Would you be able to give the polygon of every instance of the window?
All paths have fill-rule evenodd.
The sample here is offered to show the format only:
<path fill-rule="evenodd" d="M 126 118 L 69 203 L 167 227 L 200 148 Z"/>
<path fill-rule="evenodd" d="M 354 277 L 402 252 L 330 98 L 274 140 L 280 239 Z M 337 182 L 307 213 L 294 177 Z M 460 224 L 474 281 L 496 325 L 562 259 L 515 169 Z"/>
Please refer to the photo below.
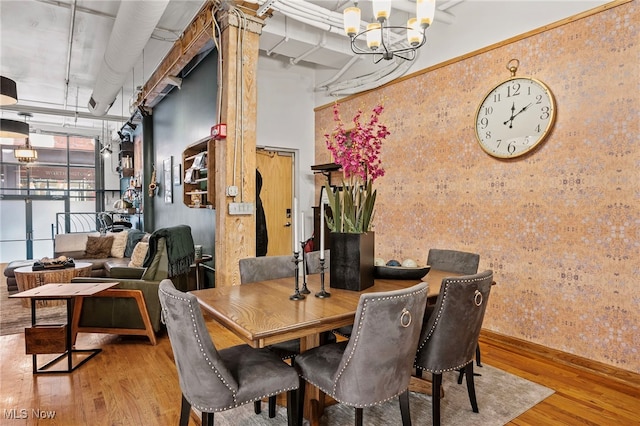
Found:
<path fill-rule="evenodd" d="M 38 158 L 35 163 L 28 165 L 18 162 L 13 155 L 13 149 L 25 142 L 21 139 L 2 139 L 0 163 L 0 194 L 5 195 L 23 196 L 68 197 L 73 201 L 95 201 L 96 195 L 96 151 L 94 139 L 76 136 L 31 134 L 30 139 L 31 144 L 38 154 Z"/>

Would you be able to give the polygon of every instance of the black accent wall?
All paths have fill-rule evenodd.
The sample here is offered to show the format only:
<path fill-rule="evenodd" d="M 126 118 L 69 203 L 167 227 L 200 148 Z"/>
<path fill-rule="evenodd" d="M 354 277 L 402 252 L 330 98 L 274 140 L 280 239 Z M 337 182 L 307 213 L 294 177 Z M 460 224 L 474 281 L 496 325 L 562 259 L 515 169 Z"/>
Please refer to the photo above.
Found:
<path fill-rule="evenodd" d="M 155 163 L 160 190 L 153 199 L 154 219 L 156 229 L 179 224 L 185 224 L 191 227 L 195 244 L 202 245 L 204 254 L 214 254 L 215 230 L 215 209 L 196 209 L 187 207 L 183 202 L 183 185 L 184 171 L 181 166 L 181 184 L 173 187 L 173 203 L 165 203 L 164 196 L 163 161 L 173 156 L 173 165 L 182 164 L 182 151 L 189 145 L 209 135 L 211 127 L 216 123 L 217 71 L 217 52 L 213 50 L 208 54 L 183 78 L 181 89 L 174 87 L 153 109 L 153 144 L 154 150 L 153 159 Z"/>

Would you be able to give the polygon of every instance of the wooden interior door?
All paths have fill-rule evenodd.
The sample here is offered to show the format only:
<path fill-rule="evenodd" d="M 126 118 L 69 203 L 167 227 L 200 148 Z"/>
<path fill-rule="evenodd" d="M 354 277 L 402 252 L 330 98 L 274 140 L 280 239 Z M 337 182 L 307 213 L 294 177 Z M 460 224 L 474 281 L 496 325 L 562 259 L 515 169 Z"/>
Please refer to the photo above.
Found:
<path fill-rule="evenodd" d="M 292 254 L 292 220 L 293 160 L 293 153 L 256 149 L 256 166 L 263 178 L 263 185 L 260 195 L 264 208 L 267 226 L 268 239 L 267 256 Z"/>

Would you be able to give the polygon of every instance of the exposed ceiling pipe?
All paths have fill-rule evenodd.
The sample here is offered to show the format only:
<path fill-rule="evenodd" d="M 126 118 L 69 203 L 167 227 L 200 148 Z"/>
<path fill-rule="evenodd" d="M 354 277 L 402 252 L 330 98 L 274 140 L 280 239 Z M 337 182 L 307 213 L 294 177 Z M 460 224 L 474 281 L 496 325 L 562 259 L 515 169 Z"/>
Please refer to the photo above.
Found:
<path fill-rule="evenodd" d="M 342 27 L 344 23 L 343 20 L 343 14 L 338 12 L 330 11 L 330 10 L 305 1 L 295 1 L 279 0 L 274 4 L 274 9 L 279 11 L 283 8 L 287 8 L 289 11 L 296 12 L 301 16 L 316 20 L 330 25 Z"/>
<path fill-rule="evenodd" d="M 88 104 L 89 111 L 96 116 L 102 116 L 108 112 L 123 85 L 128 73 L 134 66 L 150 38 L 153 31 L 163 14 L 170 0 L 155 0 L 146 2 L 140 1 L 122 1 L 120 5 L 109 41 L 104 56 L 102 66 L 98 73 L 94 89 Z"/>
<path fill-rule="evenodd" d="M 276 43 L 272 48 L 266 51 L 266 55 L 269 56 L 280 46 L 285 43 L 289 40 L 288 36 L 284 36 L 281 40 Z"/>
<path fill-rule="evenodd" d="M 76 6 L 76 0 L 74 0 L 71 9 L 71 13 L 69 30 L 68 47 L 68 51 L 66 60 L 65 83 L 64 98 L 63 109 L 67 110 L 68 102 L 68 97 L 70 74 L 71 60 L 71 56 L 72 52 L 74 31 L 75 26 Z"/>
<path fill-rule="evenodd" d="M 363 59 L 363 55 L 353 55 L 345 65 L 333 76 L 329 79 L 318 85 L 314 90 L 317 91 L 326 91 L 329 85 L 335 82 L 359 60 Z"/>
<path fill-rule="evenodd" d="M 38 114 L 42 114 L 56 116 L 70 117 L 84 119 L 96 119 L 93 115 L 89 113 L 81 111 L 75 111 L 63 110 L 51 108 L 34 106 L 16 104 L 12 105 L 8 105 L 2 106 L 2 111 L 11 111 Z M 104 120 L 113 121 L 122 121 L 128 117 L 120 115 L 109 115 L 103 117 Z"/>
<path fill-rule="evenodd" d="M 302 60 L 316 51 L 324 47 L 325 45 L 325 34 L 323 34 L 321 41 L 310 49 L 295 58 L 290 58 L 290 65 L 295 65 Z"/>
<path fill-rule="evenodd" d="M 314 45 L 318 43 L 318 34 L 311 31 L 301 25 L 299 19 L 290 20 L 285 24 L 284 14 L 279 14 L 277 17 L 275 16 L 268 21 L 268 25 L 263 26 L 263 33 L 273 35 L 282 38 L 286 37 L 288 42 L 293 40 L 307 44 Z M 326 44 L 324 48 L 345 55 L 351 55 L 353 54 L 348 44 L 343 41 L 341 37 L 327 37 Z M 271 54 L 276 53 L 275 46 L 270 48 Z"/>
<path fill-rule="evenodd" d="M 278 2 L 277 7 L 273 7 L 284 15 L 298 21 L 331 33 L 342 35 L 346 36 L 343 28 L 343 24 L 334 24 L 321 21 L 312 15 L 303 13 L 290 7 L 282 2 Z"/>
<path fill-rule="evenodd" d="M 351 83 L 353 87 L 348 87 L 341 89 L 335 89 L 329 88 L 329 94 L 332 96 L 344 96 L 362 92 L 364 91 L 373 89 L 381 86 L 405 74 L 412 64 L 411 62 L 403 61 L 403 63 L 399 64 L 395 69 L 385 76 L 370 82 L 363 82 L 361 78 L 357 78 L 343 83 Z"/>

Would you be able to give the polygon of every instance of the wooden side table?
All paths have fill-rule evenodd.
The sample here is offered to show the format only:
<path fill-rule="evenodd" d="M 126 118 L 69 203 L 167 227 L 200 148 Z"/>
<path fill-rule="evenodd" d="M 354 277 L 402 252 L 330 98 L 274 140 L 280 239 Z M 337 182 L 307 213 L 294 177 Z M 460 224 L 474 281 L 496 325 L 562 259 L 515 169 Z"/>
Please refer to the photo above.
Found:
<path fill-rule="evenodd" d="M 31 311 L 32 327 L 25 329 L 25 343 L 26 353 L 32 355 L 33 373 L 66 373 L 71 372 L 99 353 L 102 349 L 72 349 L 72 332 L 71 328 L 73 308 L 75 298 L 81 296 L 85 297 L 92 296 L 116 286 L 117 282 L 108 283 L 86 283 L 80 284 L 58 283 L 50 283 L 8 296 L 12 298 L 22 298 L 31 300 Z M 55 325 L 37 325 L 36 308 L 39 300 L 59 300 L 66 301 L 67 311 L 67 324 Z M 38 368 L 37 354 L 61 354 Z M 66 357 L 67 365 L 66 369 L 51 370 L 50 368 Z M 74 366 L 73 364 L 73 356 L 76 352 L 89 354 Z"/>
<path fill-rule="evenodd" d="M 203 280 L 201 269 L 201 264 L 205 262 L 211 261 L 213 259 L 213 255 L 203 254 L 201 258 L 196 258 L 191 266 L 195 267 L 196 279 L 196 289 L 199 290 L 201 289 L 201 283 Z"/>

